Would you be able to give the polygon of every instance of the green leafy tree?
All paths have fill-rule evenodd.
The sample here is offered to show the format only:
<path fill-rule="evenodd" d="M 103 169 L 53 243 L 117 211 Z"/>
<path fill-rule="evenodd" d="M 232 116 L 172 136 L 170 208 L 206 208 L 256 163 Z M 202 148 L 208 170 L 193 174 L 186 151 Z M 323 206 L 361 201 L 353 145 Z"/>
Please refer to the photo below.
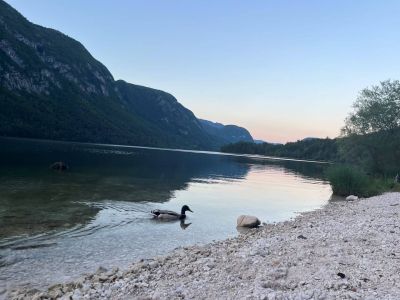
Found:
<path fill-rule="evenodd" d="M 387 80 L 381 82 L 380 85 L 375 85 L 369 88 L 362 90 L 353 106 L 354 110 L 345 121 L 346 123 L 342 131 L 343 135 L 358 134 L 365 134 L 382 131 L 390 131 L 399 127 L 400 125 L 400 81 L 396 80 Z"/>
<path fill-rule="evenodd" d="M 348 117 L 345 122 L 345 126 L 342 130 L 343 137 L 340 141 L 339 151 L 344 160 L 350 163 L 359 165 L 370 173 L 387 174 L 397 174 L 400 170 L 400 82 L 397 80 L 386 80 L 377 85 L 362 90 L 353 106 L 354 110 Z"/>

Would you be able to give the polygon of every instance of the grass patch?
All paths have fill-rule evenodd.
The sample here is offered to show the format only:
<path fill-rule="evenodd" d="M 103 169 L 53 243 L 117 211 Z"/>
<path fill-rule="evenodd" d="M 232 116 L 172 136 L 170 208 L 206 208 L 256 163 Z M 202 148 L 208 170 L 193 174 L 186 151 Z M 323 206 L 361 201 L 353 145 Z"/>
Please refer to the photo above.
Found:
<path fill-rule="evenodd" d="M 369 197 L 381 194 L 390 191 L 400 191 L 400 183 L 394 183 L 393 178 L 371 177 L 361 170 L 351 166 L 344 165 L 331 166 L 327 171 L 327 177 L 330 182 L 334 194 L 341 196 L 355 195 L 359 197 Z"/>

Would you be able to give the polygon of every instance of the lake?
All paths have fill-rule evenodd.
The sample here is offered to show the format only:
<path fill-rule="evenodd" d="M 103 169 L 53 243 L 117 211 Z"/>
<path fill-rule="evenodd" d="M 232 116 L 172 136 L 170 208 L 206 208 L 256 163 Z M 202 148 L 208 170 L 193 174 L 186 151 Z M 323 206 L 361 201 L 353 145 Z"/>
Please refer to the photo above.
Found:
<path fill-rule="evenodd" d="M 331 195 L 331 187 L 322 177 L 326 164 L 249 156 L 196 151 L 185 151 L 136 147 L 0 138 L 0 285 L 17 285 L 28 283 L 35 288 L 75 279 L 84 273 L 93 272 L 100 266 L 108 268 L 115 266 L 123 268 L 140 259 L 165 254 L 176 247 L 193 244 L 200 244 L 235 236 L 239 234 L 236 228 L 236 218 L 242 214 L 252 214 L 267 223 L 287 220 L 302 212 L 316 209 L 327 203 Z M 186 203 L 195 213 L 188 212 L 185 222 L 157 222 L 151 218 L 150 211 L 156 207 L 178 211 Z M 71 167 L 65 172 L 53 171 L 49 167 L 54 161 L 64 161 Z"/>

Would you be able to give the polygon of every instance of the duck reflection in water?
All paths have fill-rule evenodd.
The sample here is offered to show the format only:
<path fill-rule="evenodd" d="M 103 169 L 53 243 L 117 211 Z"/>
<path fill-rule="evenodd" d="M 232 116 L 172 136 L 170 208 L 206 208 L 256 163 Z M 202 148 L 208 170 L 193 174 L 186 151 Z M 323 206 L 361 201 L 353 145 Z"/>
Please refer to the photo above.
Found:
<path fill-rule="evenodd" d="M 185 220 L 181 219 L 183 220 L 180 220 L 180 227 L 184 230 L 189 227 L 192 223 L 185 223 Z"/>

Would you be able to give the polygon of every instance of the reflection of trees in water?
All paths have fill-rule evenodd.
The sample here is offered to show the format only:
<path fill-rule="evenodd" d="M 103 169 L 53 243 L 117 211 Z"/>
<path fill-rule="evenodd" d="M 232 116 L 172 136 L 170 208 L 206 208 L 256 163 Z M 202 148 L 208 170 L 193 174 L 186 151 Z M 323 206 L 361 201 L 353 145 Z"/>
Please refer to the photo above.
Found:
<path fill-rule="evenodd" d="M 69 228 L 79 224 L 85 224 L 91 221 L 102 208 L 98 205 L 88 205 L 88 203 L 106 200 L 141 202 L 164 202 L 170 200 L 176 190 L 185 190 L 193 178 L 245 178 L 250 166 L 243 164 L 236 164 L 225 157 L 188 153 L 133 149 L 123 152 L 97 151 L 105 148 L 72 144 L 32 142 L 11 141 L 10 146 L 0 149 L 2 160 L 0 166 L 0 239 L 11 235 L 30 234 L 51 230 Z M 68 172 L 53 172 L 48 167 L 52 161 L 65 160 L 71 167 Z"/>
<path fill-rule="evenodd" d="M 197 154 L 193 153 L 123 148 L 116 148 L 68 143 L 61 143 L 13 140 L 2 140 L 2 146 L 0 150 L 0 238 L 20 234 L 30 234 L 52 230 L 70 228 L 78 224 L 86 224 L 92 220 L 101 209 L 101 205 L 87 205 L 92 202 L 97 203 L 104 200 L 138 202 L 164 202 L 170 200 L 175 191 L 187 189 L 189 183 L 195 180 L 203 180 L 210 183 L 214 180 L 244 179 L 254 164 L 276 166 L 305 177 L 320 177 L 323 172 L 323 165 L 286 161 L 256 160 L 243 157 Z M 53 161 L 66 161 L 70 167 L 70 171 L 62 173 L 51 171 L 48 167 Z"/>
<path fill-rule="evenodd" d="M 279 168 L 286 172 L 308 179 L 325 179 L 325 170 L 331 164 L 322 163 L 318 163 L 302 161 L 284 160 L 277 160 L 262 158 L 235 157 L 236 162 L 245 162 L 245 161 L 253 163 L 257 166 L 264 167 L 269 166 Z"/>

